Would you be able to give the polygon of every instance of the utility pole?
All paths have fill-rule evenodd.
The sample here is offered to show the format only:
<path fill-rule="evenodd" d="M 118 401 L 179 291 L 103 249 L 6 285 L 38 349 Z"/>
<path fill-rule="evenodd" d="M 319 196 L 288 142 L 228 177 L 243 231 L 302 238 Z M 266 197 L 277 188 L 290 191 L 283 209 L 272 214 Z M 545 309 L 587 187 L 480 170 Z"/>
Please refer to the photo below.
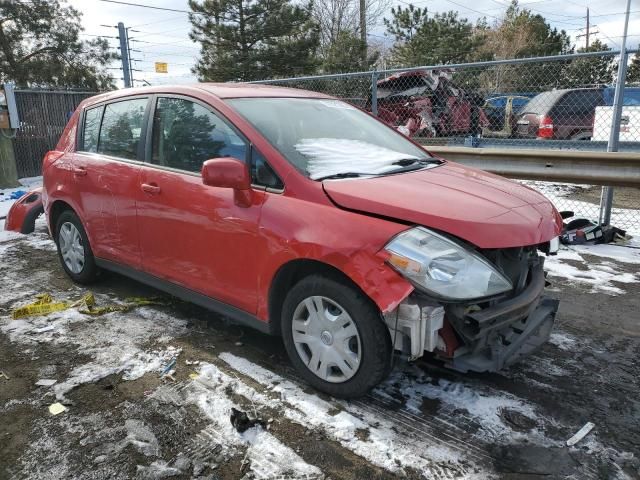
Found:
<path fill-rule="evenodd" d="M 589 43 L 590 37 L 590 22 L 589 7 L 587 7 L 586 18 L 586 48 L 588 51 L 590 43 L 590 41 Z"/>
<path fill-rule="evenodd" d="M 366 11 L 366 0 L 359 0 L 360 25 L 360 29 L 362 48 L 362 68 L 366 70 L 367 64 L 367 46 Z"/>
<path fill-rule="evenodd" d="M 125 89 L 132 86 L 131 66 L 129 58 L 129 49 L 128 34 L 127 30 L 122 22 L 118 22 L 118 30 L 120 46 L 120 51 L 122 63 L 123 77 Z"/>
<path fill-rule="evenodd" d="M 580 35 L 576 35 L 576 38 L 585 37 L 585 51 L 589 51 L 589 45 L 591 45 L 591 35 L 601 32 L 597 31 L 595 32 L 591 31 L 591 22 L 589 12 L 589 7 L 587 7 L 587 24 L 585 29 L 585 33 L 581 33 Z M 598 25 L 593 25 L 596 26 Z"/>
<path fill-rule="evenodd" d="M 627 0 L 625 20 L 621 46 L 617 80 L 615 89 L 612 120 L 610 134 L 607 147 L 607 152 L 617 152 L 619 147 L 620 125 L 622 113 L 623 99 L 628 58 L 626 46 L 631 3 L 631 0 Z M 613 187 L 607 186 L 602 189 L 599 224 L 604 225 L 609 225 L 611 218 L 611 211 L 613 203 Z"/>

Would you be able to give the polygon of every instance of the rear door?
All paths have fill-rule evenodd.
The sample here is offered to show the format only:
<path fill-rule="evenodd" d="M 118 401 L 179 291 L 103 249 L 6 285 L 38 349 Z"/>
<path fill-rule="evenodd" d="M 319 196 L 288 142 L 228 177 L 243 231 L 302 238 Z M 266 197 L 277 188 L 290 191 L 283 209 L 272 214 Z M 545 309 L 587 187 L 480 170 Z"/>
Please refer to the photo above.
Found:
<path fill-rule="evenodd" d="M 569 92 L 560 99 L 553 108 L 550 113 L 554 126 L 555 136 L 559 139 L 586 139 L 592 137 L 595 112 L 596 107 L 604 104 L 603 89 L 583 89 Z"/>
<path fill-rule="evenodd" d="M 79 147 L 73 158 L 74 198 L 90 238 L 94 254 L 98 257 L 139 268 L 141 264 L 138 231 L 136 220 L 136 199 L 139 186 L 139 172 L 144 149 L 141 140 L 149 98 L 144 96 L 126 98 L 87 109 L 83 116 Z"/>
<path fill-rule="evenodd" d="M 248 207 L 237 204 L 234 189 L 212 187 L 203 184 L 200 172 L 203 162 L 211 158 L 234 157 L 247 162 L 250 157 L 250 144 L 220 115 L 207 105 L 186 97 L 158 96 L 154 101 L 147 157 L 149 162 L 142 168 L 138 190 L 138 220 L 144 270 L 153 275 L 250 312 L 255 313 L 257 307 L 258 257 L 264 254 L 258 233 L 259 216 L 265 192 L 257 189 L 252 192 L 252 203 Z"/>

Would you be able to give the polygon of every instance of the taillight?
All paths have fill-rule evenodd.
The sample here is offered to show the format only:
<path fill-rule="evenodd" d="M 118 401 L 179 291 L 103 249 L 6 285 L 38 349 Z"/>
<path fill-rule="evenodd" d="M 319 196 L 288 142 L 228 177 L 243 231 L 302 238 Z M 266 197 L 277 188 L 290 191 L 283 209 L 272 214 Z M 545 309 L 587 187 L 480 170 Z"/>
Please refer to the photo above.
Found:
<path fill-rule="evenodd" d="M 552 138 L 554 133 L 553 126 L 553 121 L 550 116 L 542 116 L 541 114 L 540 118 L 538 130 L 538 137 L 543 138 Z"/>

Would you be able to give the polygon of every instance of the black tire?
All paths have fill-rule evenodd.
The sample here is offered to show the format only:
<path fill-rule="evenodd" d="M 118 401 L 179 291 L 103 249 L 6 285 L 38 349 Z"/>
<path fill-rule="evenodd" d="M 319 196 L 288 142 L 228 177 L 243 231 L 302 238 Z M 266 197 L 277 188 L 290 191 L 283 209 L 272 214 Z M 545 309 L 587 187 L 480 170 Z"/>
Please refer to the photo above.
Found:
<path fill-rule="evenodd" d="M 569 139 L 576 141 L 590 141 L 592 137 L 592 133 L 590 132 L 582 132 L 575 134 Z"/>
<path fill-rule="evenodd" d="M 70 210 L 66 210 L 60 216 L 56 224 L 55 235 L 55 239 L 59 258 L 63 268 L 68 276 L 76 283 L 85 284 L 89 284 L 93 282 L 97 279 L 99 272 L 87 235 L 81 221 L 75 213 Z M 61 251 L 60 232 L 64 223 L 71 223 L 78 231 L 82 240 L 82 244 L 84 252 L 84 260 L 82 268 L 78 273 L 74 273 L 67 265 L 64 259 Z"/>
<path fill-rule="evenodd" d="M 287 295 L 283 304 L 281 324 L 284 344 L 291 361 L 304 379 L 318 390 L 340 398 L 353 398 L 362 396 L 387 377 L 391 369 L 392 347 L 388 328 L 384 323 L 378 310 L 371 300 L 349 282 L 321 275 L 311 275 L 298 282 Z M 349 379 L 341 383 L 335 383 L 322 379 L 311 371 L 300 356 L 293 341 L 292 324 L 295 311 L 301 302 L 311 296 L 322 296 L 334 301 L 346 310 L 356 326 L 360 338 L 361 360 L 356 373 Z"/>

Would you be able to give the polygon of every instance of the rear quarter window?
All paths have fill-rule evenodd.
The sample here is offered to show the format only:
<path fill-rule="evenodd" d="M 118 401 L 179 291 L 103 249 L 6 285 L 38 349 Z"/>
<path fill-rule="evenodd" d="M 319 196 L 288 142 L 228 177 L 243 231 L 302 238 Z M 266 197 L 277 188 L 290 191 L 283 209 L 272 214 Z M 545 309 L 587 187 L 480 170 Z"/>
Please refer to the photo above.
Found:
<path fill-rule="evenodd" d="M 104 106 L 100 106 L 85 110 L 83 129 L 81 151 L 90 152 L 97 152 L 98 143 L 100 126 L 104 109 Z"/>

